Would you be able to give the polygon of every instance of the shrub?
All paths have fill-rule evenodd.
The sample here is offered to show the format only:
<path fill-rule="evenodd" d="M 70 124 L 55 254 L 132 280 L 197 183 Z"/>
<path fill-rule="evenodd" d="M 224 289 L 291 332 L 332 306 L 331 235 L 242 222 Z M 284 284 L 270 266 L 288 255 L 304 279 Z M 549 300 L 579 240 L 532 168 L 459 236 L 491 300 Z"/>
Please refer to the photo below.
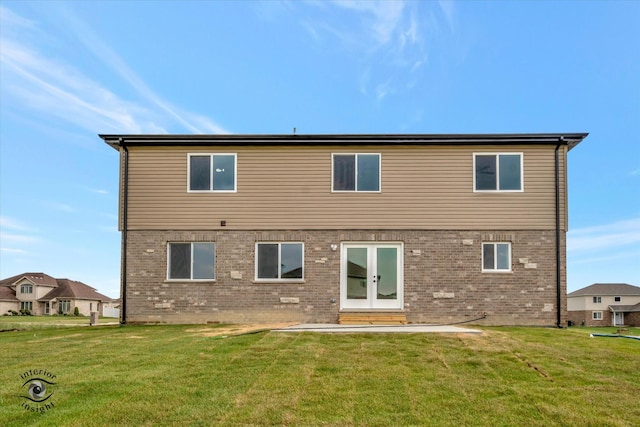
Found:
<path fill-rule="evenodd" d="M 74 310 L 74 316 L 78 316 L 80 315 L 78 307 L 75 307 Z"/>
<path fill-rule="evenodd" d="M 26 316 L 30 316 L 31 314 L 30 310 L 26 309 L 21 309 L 20 311 L 21 315 Z"/>

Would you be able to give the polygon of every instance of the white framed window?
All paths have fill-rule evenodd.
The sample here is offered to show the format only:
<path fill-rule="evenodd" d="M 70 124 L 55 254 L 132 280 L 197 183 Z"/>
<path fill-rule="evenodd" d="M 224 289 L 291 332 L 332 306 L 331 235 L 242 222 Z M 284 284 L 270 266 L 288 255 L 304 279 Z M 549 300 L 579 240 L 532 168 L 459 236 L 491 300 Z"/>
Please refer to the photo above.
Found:
<path fill-rule="evenodd" d="M 23 294 L 29 294 L 33 293 L 33 288 L 32 284 L 26 283 L 25 283 L 20 286 L 20 292 Z"/>
<path fill-rule="evenodd" d="M 594 304 L 599 304 L 603 301 L 602 300 L 601 296 L 593 296 L 593 299 L 592 300 Z"/>
<path fill-rule="evenodd" d="M 380 192 L 381 184 L 381 154 L 377 153 L 345 154 L 341 153 L 334 153 L 332 156 L 332 192 Z"/>
<path fill-rule="evenodd" d="M 303 243 L 289 243 L 261 242 L 256 244 L 256 280 L 263 281 L 300 281 L 304 279 L 304 247 Z"/>
<path fill-rule="evenodd" d="M 621 296 L 614 296 L 614 302 L 621 302 Z"/>
<path fill-rule="evenodd" d="M 167 252 L 167 280 L 215 280 L 215 243 L 211 242 L 169 242 Z"/>
<path fill-rule="evenodd" d="M 474 192 L 523 192 L 523 153 L 473 153 L 473 165 L 474 171 L 473 178 Z"/>
<path fill-rule="evenodd" d="M 492 242 L 490 243 L 482 243 L 482 272 L 511 272 L 511 243 L 507 242 Z"/>
<path fill-rule="evenodd" d="M 21 310 L 25 310 L 32 311 L 33 307 L 33 302 L 29 301 L 22 301 L 20 304 L 20 308 Z"/>
<path fill-rule="evenodd" d="M 195 154 L 188 154 L 188 174 L 188 192 L 236 192 L 236 182 L 237 157 L 236 153 L 204 154 L 193 153 Z"/>
<path fill-rule="evenodd" d="M 592 320 L 602 320 L 603 318 L 603 312 L 601 311 L 593 311 L 592 314 Z"/>

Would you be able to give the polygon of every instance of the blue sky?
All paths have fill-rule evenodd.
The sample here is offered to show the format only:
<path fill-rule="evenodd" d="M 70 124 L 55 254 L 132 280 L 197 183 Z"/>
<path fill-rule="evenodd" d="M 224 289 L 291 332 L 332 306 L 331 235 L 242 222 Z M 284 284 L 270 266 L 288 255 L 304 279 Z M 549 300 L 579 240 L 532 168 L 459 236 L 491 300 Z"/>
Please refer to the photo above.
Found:
<path fill-rule="evenodd" d="M 28 271 L 41 271 L 56 277 L 79 280 L 114 298 L 119 295 L 120 235 L 117 228 L 118 154 L 99 139 L 97 133 L 291 133 L 295 126 L 299 133 L 463 133 L 590 132 L 590 136 L 569 154 L 570 231 L 568 235 L 568 288 L 570 292 L 595 282 L 624 282 L 640 286 L 640 2 L 636 1 L 404 1 L 369 2 L 331 1 L 35 2 L 2 0 L 0 10 L 0 279 Z"/>

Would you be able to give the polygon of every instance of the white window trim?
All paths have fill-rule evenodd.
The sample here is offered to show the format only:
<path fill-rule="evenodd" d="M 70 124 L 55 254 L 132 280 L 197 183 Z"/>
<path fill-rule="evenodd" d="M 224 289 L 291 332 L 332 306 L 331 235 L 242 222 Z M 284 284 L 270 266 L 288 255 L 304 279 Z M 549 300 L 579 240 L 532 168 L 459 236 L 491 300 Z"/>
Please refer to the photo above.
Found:
<path fill-rule="evenodd" d="M 187 193 L 237 193 L 237 177 L 238 173 L 237 162 L 237 153 L 187 153 Z M 213 160 L 215 156 L 234 156 L 234 190 L 213 190 L 213 176 L 214 172 L 213 165 Z M 210 173 L 209 182 L 210 190 L 190 190 L 190 160 L 192 156 L 210 156 Z"/>
<path fill-rule="evenodd" d="M 280 283 L 284 282 L 291 283 L 305 283 L 305 246 L 303 242 L 297 241 L 261 241 L 255 243 L 254 281 L 256 283 L 262 282 L 269 283 Z M 284 279 L 280 277 L 276 279 L 262 278 L 258 278 L 258 246 L 262 244 L 278 244 L 278 265 L 281 266 L 281 244 L 298 244 L 302 245 L 302 278 L 298 279 L 284 278 Z M 278 276 L 281 276 L 281 269 L 278 267 Z"/>
<path fill-rule="evenodd" d="M 473 168 L 472 172 L 473 178 L 473 193 L 519 193 L 524 192 L 524 152 L 473 152 Z M 476 190 L 476 156 L 481 156 L 496 155 L 496 187 L 499 186 L 499 161 L 497 157 L 501 155 L 520 155 L 520 190 L 501 190 L 497 188 L 494 190 Z"/>
<path fill-rule="evenodd" d="M 622 302 L 622 297 L 620 296 L 614 296 L 614 302 Z M 617 297 L 617 301 L 616 299 Z"/>
<path fill-rule="evenodd" d="M 603 320 L 603 311 L 592 311 L 592 320 L 600 321 Z M 599 317 L 596 317 L 597 314 L 599 314 Z"/>
<path fill-rule="evenodd" d="M 593 304 L 601 304 L 602 302 L 602 297 L 600 296 L 593 296 L 592 301 Z"/>
<path fill-rule="evenodd" d="M 330 179 L 331 191 L 333 193 L 382 193 L 382 153 L 377 153 L 357 152 L 359 153 L 350 152 L 340 153 L 342 152 L 337 152 L 331 154 L 331 175 Z M 352 155 L 356 156 L 354 173 L 355 175 L 355 190 L 334 190 L 334 160 L 336 155 L 340 156 L 341 155 Z M 358 183 L 357 182 L 358 167 L 358 163 L 357 159 L 358 155 L 377 155 L 379 160 L 378 161 L 378 191 L 362 190 L 357 190 Z"/>
<path fill-rule="evenodd" d="M 167 260 L 166 277 L 166 281 L 171 282 L 216 282 L 216 270 L 217 266 L 216 257 L 216 242 L 208 241 L 172 241 L 167 243 Z M 203 279 L 181 278 L 170 278 L 170 273 L 171 257 L 170 248 L 171 244 L 190 244 L 191 256 L 190 276 L 194 275 L 193 274 L 193 258 L 194 244 L 213 244 L 214 248 L 214 277 L 210 279 Z"/>
<path fill-rule="evenodd" d="M 482 242 L 481 247 L 481 269 L 482 273 L 512 273 L 512 246 L 511 242 L 496 241 L 496 242 L 491 241 L 487 242 Z M 509 269 L 484 269 L 484 246 L 489 244 L 494 245 L 494 265 L 497 265 L 497 244 L 508 244 L 508 253 L 509 257 L 508 261 Z"/>

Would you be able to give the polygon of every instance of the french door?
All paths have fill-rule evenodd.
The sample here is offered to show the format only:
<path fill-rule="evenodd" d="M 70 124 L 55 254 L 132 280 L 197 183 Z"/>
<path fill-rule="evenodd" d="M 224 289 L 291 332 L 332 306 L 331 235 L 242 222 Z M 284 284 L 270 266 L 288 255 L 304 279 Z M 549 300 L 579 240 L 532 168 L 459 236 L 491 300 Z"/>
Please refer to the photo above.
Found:
<path fill-rule="evenodd" d="M 403 309 L 403 252 L 401 243 L 343 243 L 341 250 L 341 309 Z"/>

